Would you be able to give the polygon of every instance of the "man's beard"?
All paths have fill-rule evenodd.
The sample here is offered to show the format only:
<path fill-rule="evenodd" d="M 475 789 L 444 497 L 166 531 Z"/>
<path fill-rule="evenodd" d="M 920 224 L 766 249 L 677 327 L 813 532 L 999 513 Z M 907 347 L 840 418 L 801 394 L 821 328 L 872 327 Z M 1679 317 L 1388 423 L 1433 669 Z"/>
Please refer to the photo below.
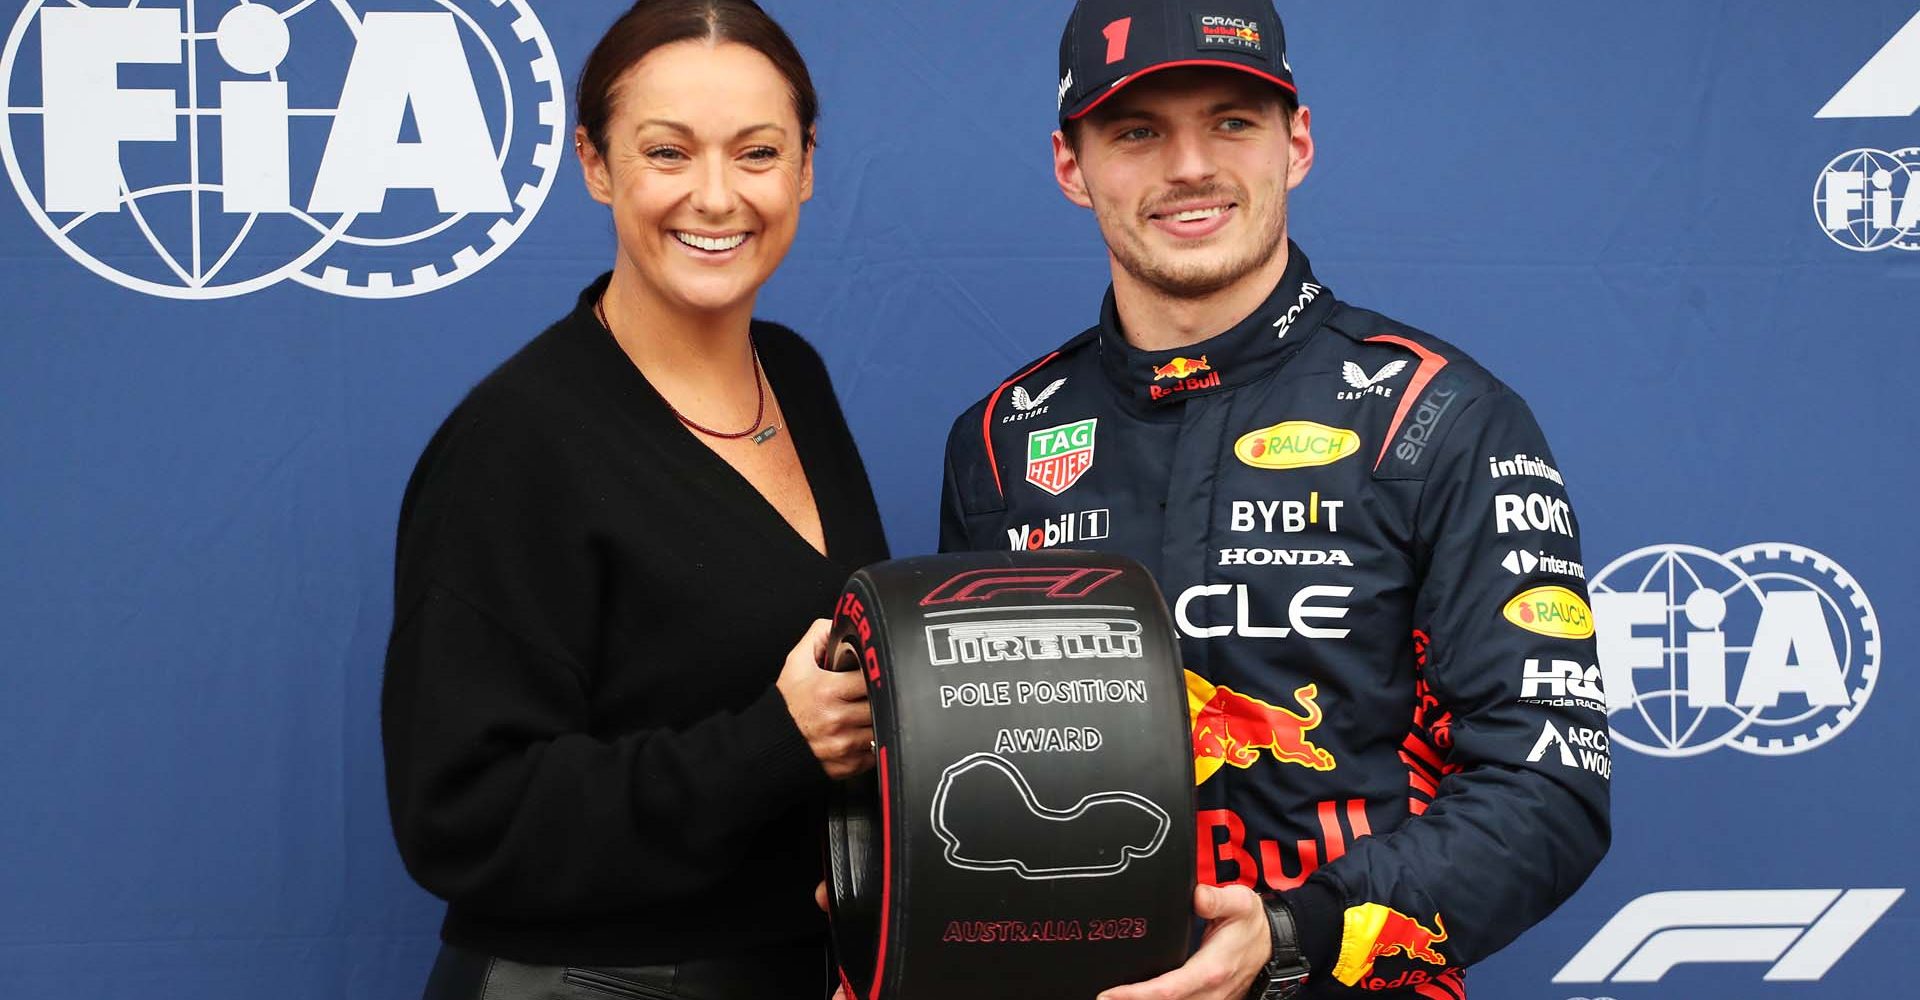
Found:
<path fill-rule="evenodd" d="M 1244 253 L 1224 260 L 1182 261 L 1179 254 L 1163 254 L 1158 257 L 1149 249 L 1140 231 L 1132 227 L 1133 217 L 1096 201 L 1096 219 L 1115 260 L 1131 277 L 1170 299 L 1200 299 L 1215 294 L 1267 265 L 1280 250 L 1286 233 L 1286 205 L 1284 195 L 1276 192 L 1269 218 L 1251 217 L 1249 221 L 1261 238 Z M 1215 198 L 1235 203 L 1239 212 L 1249 203 L 1244 193 L 1221 188 L 1169 193 L 1158 201 L 1169 206 L 1180 201 Z M 1150 208 L 1136 218 L 1144 218 L 1155 210 Z"/>

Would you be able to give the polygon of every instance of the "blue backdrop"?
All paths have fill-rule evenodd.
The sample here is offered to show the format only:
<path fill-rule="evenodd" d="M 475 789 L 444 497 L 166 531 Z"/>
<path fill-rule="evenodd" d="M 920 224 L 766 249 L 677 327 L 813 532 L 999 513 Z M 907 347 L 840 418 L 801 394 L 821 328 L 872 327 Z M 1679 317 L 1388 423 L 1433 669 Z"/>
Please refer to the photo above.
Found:
<path fill-rule="evenodd" d="M 376 713 L 398 497 L 427 436 L 472 382 L 563 311 L 613 252 L 607 214 L 584 194 L 556 97 L 622 3 L 609 0 L 5 1 L 5 155 L 15 198 L 0 198 L 0 907 L 0 997 L 395 998 L 418 996 L 442 908 L 403 874 L 387 827 Z M 1615 714 L 1616 843 L 1593 881 L 1557 915 L 1469 976 L 1475 998 L 1848 997 L 1909 992 L 1920 909 L 1897 892 L 1916 885 L 1912 649 L 1899 614 L 1915 605 L 1913 321 L 1920 281 L 1920 30 L 1917 0 L 1439 4 L 1284 2 L 1292 62 L 1314 116 L 1319 162 L 1293 204 L 1295 234 L 1337 293 L 1458 342 L 1528 397 L 1550 436 L 1580 512 L 1602 628 L 1612 594 L 1665 593 L 1603 664 L 1636 692 Z M 816 200 L 760 311 L 805 332 L 828 358 L 900 555 L 934 547 L 940 448 L 950 419 L 1012 368 L 1093 322 L 1107 270 L 1095 227 L 1054 190 L 1047 155 L 1064 0 L 769 0 L 810 61 L 824 100 Z M 457 190 L 348 194 L 363 157 L 322 155 L 387 128 L 457 161 L 458 126 L 474 97 L 485 120 L 481 180 Z M 1711 695 L 1691 634 L 1718 631 L 1728 650 L 1726 697 Z M 352 84 L 405 79 L 420 88 L 409 111 Z M 1798 679 L 1775 704 L 1740 687 L 1747 675 Z M 1688 615 L 1703 588 L 1726 597 L 1725 622 Z M 1757 651 L 1772 613 L 1792 651 Z"/>

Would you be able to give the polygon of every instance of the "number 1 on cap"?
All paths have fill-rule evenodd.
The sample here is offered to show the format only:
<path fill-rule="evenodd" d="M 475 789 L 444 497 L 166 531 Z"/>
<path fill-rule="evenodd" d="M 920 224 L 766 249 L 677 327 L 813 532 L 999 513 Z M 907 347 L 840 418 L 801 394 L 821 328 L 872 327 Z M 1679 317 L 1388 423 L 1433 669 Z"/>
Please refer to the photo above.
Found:
<path fill-rule="evenodd" d="M 1113 21 L 1103 29 L 1103 34 L 1108 42 L 1106 57 L 1106 64 L 1110 65 L 1123 60 L 1126 54 L 1132 18 L 1128 17 Z"/>

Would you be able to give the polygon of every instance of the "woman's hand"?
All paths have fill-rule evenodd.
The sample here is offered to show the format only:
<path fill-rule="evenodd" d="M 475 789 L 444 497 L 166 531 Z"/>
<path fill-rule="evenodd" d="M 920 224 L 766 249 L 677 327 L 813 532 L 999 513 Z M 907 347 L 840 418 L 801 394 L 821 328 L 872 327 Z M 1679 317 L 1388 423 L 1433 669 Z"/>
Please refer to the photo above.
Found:
<path fill-rule="evenodd" d="M 837 780 L 861 773 L 873 765 L 873 730 L 865 679 L 859 671 L 834 672 L 822 667 L 831 622 L 817 619 L 787 656 L 776 686 L 796 724 L 828 776 Z"/>

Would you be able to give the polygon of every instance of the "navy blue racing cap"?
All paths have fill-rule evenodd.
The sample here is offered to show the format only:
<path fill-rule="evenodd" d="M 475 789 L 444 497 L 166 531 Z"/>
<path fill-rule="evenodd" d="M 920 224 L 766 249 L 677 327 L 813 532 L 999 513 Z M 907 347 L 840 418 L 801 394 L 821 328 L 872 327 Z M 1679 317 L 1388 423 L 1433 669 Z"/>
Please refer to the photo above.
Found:
<path fill-rule="evenodd" d="M 1080 118 L 1130 82 L 1160 70 L 1187 66 L 1214 66 L 1239 70 L 1266 79 L 1298 99 L 1285 49 L 1284 30 L 1270 0 L 1078 0 L 1061 39 L 1058 107 L 1061 123 Z"/>

